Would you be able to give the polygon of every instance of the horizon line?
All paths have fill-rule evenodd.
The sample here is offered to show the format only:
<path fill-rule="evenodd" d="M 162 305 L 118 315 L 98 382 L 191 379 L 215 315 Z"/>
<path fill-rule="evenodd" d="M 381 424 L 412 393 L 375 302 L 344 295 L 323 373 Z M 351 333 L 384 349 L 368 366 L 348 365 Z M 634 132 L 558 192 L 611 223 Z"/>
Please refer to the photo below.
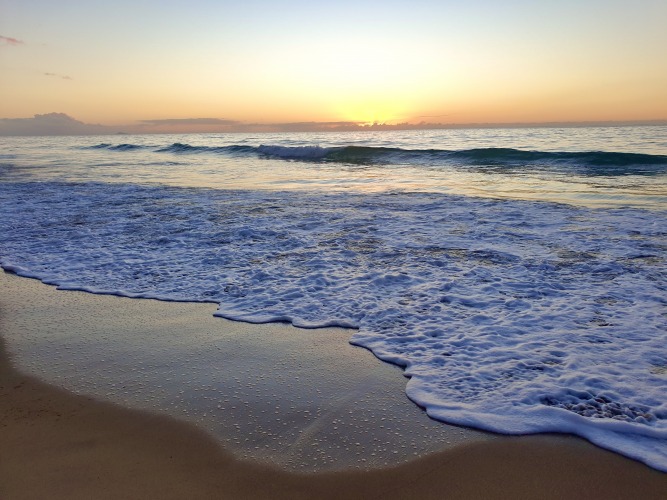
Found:
<path fill-rule="evenodd" d="M 135 120 L 134 124 L 114 125 L 92 124 L 79 121 L 64 113 L 37 114 L 30 118 L 0 118 L 0 136 L 96 135 L 121 135 L 208 133 L 269 133 L 292 132 L 341 132 L 457 129 L 504 128 L 562 128 L 595 127 L 652 126 L 667 126 L 667 119 L 550 121 L 504 122 L 437 123 L 422 121 L 417 123 L 405 122 L 397 123 L 377 122 L 369 123 L 350 121 L 308 121 L 273 123 L 242 122 L 228 119 L 212 118 L 181 118 L 142 120 Z"/>

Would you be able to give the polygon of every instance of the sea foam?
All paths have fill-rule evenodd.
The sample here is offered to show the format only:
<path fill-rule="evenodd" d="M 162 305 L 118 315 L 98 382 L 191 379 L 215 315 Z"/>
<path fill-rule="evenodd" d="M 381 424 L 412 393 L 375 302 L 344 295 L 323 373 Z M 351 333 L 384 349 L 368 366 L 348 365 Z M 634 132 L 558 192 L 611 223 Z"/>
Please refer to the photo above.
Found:
<path fill-rule="evenodd" d="M 67 289 L 169 300 L 218 302 L 218 316 L 250 322 L 287 321 L 304 328 L 338 325 L 355 328 L 351 342 L 369 349 L 379 358 L 403 366 L 408 377 L 407 395 L 436 419 L 503 433 L 569 432 L 667 472 L 667 352 L 667 277 L 665 272 L 667 221 L 665 212 L 634 209 L 589 209 L 548 203 L 483 199 L 433 194 L 400 193 L 367 194 L 237 191 L 98 183 L 18 182 L 0 185 L 1 221 L 0 262 L 5 269 Z"/>

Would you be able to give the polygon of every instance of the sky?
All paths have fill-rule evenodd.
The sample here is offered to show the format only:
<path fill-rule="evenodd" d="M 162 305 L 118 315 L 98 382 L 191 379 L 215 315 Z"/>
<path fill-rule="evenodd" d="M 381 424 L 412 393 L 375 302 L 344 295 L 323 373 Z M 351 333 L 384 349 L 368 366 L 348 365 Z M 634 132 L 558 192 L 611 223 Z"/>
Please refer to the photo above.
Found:
<path fill-rule="evenodd" d="M 250 124 L 369 123 L 442 123 L 447 124 L 659 120 L 667 119 L 667 2 L 663 0 L 503 0 L 437 0 L 339 0 L 335 2 L 246 0 L 160 0 L 0 0 L 0 116 L 5 124 L 20 124 L 28 131 L 36 114 L 52 120 L 66 114 L 70 122 L 147 130 L 195 130 L 242 127 Z"/>

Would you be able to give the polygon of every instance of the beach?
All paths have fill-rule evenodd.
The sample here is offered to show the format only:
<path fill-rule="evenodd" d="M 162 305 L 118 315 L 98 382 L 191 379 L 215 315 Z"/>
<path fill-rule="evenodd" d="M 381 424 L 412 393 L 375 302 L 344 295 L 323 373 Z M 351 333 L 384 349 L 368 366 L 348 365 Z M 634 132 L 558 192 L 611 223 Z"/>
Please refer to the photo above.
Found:
<path fill-rule="evenodd" d="M 615 2 L 612 9 L 586 4 L 487 2 L 482 5 L 447 2 L 334 2 L 324 8 L 302 2 L 61 2 L 0 2 L 0 210 L 0 499 L 279 499 L 667 499 L 667 127 L 666 2 Z"/>
<path fill-rule="evenodd" d="M 43 498 L 377 498 L 389 495 L 399 498 L 664 498 L 667 488 L 667 475 L 574 437 L 549 435 L 506 437 L 462 429 L 411 414 L 385 433 L 387 421 L 406 411 L 422 412 L 401 393 L 393 394 L 405 382 L 399 369 L 376 360 L 365 350 L 358 349 L 366 363 L 340 361 L 339 371 L 317 358 L 321 370 L 310 370 L 308 384 L 326 395 L 308 400 L 313 415 L 292 418 L 287 426 L 297 432 L 309 429 L 311 433 L 291 442 L 282 434 L 283 444 L 269 446 L 266 453 L 253 455 L 234 443 L 240 433 L 257 440 L 256 429 L 275 429 L 275 413 L 253 413 L 249 425 L 231 421 L 242 415 L 229 410 L 204 417 L 177 419 L 162 409 L 137 409 L 138 403 L 114 404 L 99 398 L 62 389 L 68 384 L 33 375 L 40 371 L 28 363 L 30 352 L 19 339 L 34 339 L 47 329 L 54 342 L 53 352 L 69 338 L 91 337 L 114 328 L 149 338 L 158 330 L 168 336 L 172 328 L 175 336 L 182 324 L 170 317 L 156 326 L 155 317 L 171 307 L 192 312 L 182 320 L 190 324 L 208 305 L 137 300 L 56 290 L 39 282 L 4 273 L 0 277 L 0 324 L 2 339 L 0 418 L 0 497 L 6 499 Z M 283 330 L 296 331 L 294 342 L 303 344 L 305 336 L 318 336 L 318 330 L 300 330 L 284 325 L 247 325 L 209 316 L 201 320 L 218 322 L 222 331 L 250 327 L 268 337 L 278 334 L 277 343 L 291 342 Z M 279 390 L 276 383 L 272 395 L 261 394 L 251 406 L 268 410 L 289 403 L 291 390 Z M 327 394 L 345 387 L 361 387 L 355 396 L 337 399 L 334 411 L 348 416 L 353 425 L 336 426 Z M 374 411 L 372 395 L 390 394 L 382 403 L 386 412 L 381 418 L 354 418 Z M 361 456 L 344 450 L 332 456 L 336 445 L 363 438 Z M 380 462 L 372 460 L 381 448 L 373 446 L 373 436 L 397 447 Z M 334 462 L 319 463 L 305 451 L 308 444 L 322 447 Z M 303 472 L 296 472 L 278 457 L 285 454 L 310 464 Z M 319 350 L 304 348 L 298 354 L 306 370 Z M 403 449 L 401 437 L 432 433 L 436 439 L 413 440 Z M 273 352 L 274 361 L 280 360 L 283 352 L 275 344 L 262 353 Z M 226 420 L 233 432 L 205 420 Z M 248 343 L 237 347 L 236 356 L 252 349 Z M 342 344 L 337 355 L 357 348 Z M 400 434 L 394 441 L 386 436 Z"/>

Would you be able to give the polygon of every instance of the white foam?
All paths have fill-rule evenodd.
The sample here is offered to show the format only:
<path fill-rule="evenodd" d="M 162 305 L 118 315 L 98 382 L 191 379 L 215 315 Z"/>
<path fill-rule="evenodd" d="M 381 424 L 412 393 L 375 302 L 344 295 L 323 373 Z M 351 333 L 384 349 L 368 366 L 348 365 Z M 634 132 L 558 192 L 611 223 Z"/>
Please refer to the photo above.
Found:
<path fill-rule="evenodd" d="M 210 190 L 99 184 L 42 183 L 0 184 L 2 212 L 0 254 L 3 268 L 68 289 L 170 300 L 219 302 L 219 316 L 251 322 L 286 321 L 308 328 L 337 325 L 358 328 L 351 342 L 371 349 L 379 358 L 404 366 L 409 378 L 407 394 L 436 419 L 506 433 L 569 432 L 667 471 L 667 296 L 665 271 L 667 220 L 664 212 L 630 209 L 596 210 L 536 202 L 505 201 L 425 194 L 321 194 Z"/>

